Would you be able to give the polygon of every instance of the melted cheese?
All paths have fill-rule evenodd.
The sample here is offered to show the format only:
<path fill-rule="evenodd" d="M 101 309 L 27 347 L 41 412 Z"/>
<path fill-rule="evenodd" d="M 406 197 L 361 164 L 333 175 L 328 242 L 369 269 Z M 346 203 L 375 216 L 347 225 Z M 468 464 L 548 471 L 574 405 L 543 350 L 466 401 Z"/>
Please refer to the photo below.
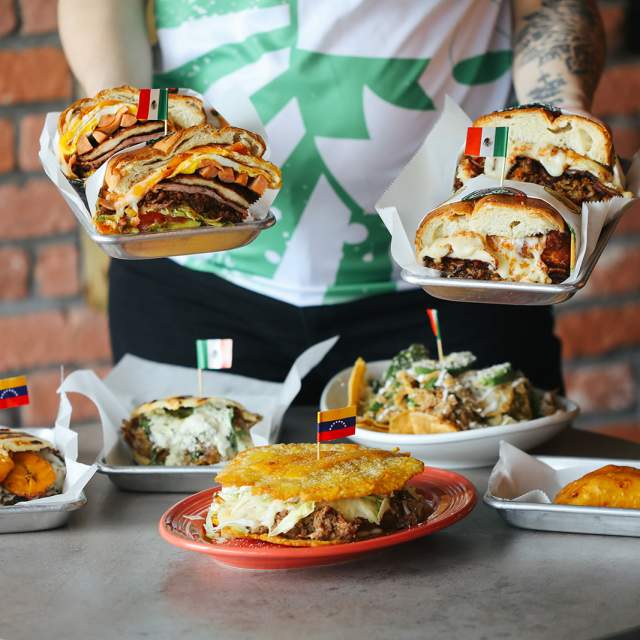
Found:
<path fill-rule="evenodd" d="M 435 260 L 439 260 L 443 257 L 449 257 L 467 260 L 477 260 L 488 263 L 495 268 L 496 260 L 491 254 L 484 238 L 481 234 L 469 231 L 461 231 L 444 238 L 438 238 L 429 246 L 423 248 L 420 254 L 420 258 L 427 256 Z"/>
<path fill-rule="evenodd" d="M 148 414 L 150 435 L 150 440 L 156 448 L 165 449 L 169 452 L 164 464 L 171 466 L 182 465 L 184 458 L 215 446 L 223 459 L 229 459 L 238 452 L 252 446 L 249 434 L 245 439 L 237 432 L 233 425 L 233 409 L 224 404 L 211 402 L 195 407 L 192 414 L 185 418 L 181 418 L 161 410 Z"/>

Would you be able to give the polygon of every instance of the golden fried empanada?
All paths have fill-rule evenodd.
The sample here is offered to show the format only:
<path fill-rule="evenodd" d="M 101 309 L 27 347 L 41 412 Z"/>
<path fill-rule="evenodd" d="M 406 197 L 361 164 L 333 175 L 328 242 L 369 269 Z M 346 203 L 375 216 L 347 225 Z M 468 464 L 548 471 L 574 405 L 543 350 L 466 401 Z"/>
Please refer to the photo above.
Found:
<path fill-rule="evenodd" d="M 589 473 L 565 486 L 556 496 L 554 500 L 555 504 L 563 504 L 585 506 L 627 508 L 640 509 L 640 469 L 627 466 L 608 465 Z"/>

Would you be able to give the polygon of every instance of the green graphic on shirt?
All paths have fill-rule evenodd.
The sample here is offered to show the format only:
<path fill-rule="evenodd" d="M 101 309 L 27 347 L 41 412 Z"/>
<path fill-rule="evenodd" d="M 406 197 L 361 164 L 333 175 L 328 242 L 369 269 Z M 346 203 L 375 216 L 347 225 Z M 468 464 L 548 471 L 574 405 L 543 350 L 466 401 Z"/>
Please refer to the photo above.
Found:
<path fill-rule="evenodd" d="M 250 97 L 263 122 L 267 124 L 292 102 L 297 104 L 304 126 L 304 134 L 282 166 L 283 187 L 273 205 L 283 214 L 275 227 L 263 233 L 250 245 L 231 252 L 191 257 L 186 264 L 192 268 L 213 272 L 230 279 L 273 278 L 319 181 L 324 178 L 349 213 L 349 225 L 358 225 L 364 240 L 358 243 L 343 242 L 341 256 L 335 256 L 337 268 L 335 281 L 329 284 L 323 299 L 330 303 L 391 291 L 396 287 L 391 280 L 392 266 L 389 250 L 389 235 L 379 217 L 362 209 L 348 191 L 348 180 L 343 184 L 340 176 L 334 176 L 324 161 L 316 145 L 316 138 L 359 140 L 371 140 L 364 111 L 365 86 L 385 102 L 401 108 L 420 111 L 432 110 L 436 107 L 419 82 L 429 63 L 429 59 L 374 58 L 336 55 L 297 49 L 297 2 L 289 2 L 291 20 L 290 26 L 248 36 L 243 42 L 222 45 L 171 71 L 156 76 L 156 86 L 187 86 L 203 93 L 218 80 L 260 59 L 262 55 L 289 49 L 289 67 Z M 157 26 L 176 26 L 187 20 L 206 15 L 219 15 L 254 7 L 268 7 L 283 3 L 254 0 L 195 0 L 189 9 L 169 0 L 156 0 L 156 8 L 165 12 Z M 508 69 L 511 58 L 510 51 L 497 51 L 459 61 L 453 69 L 454 79 L 463 84 L 482 84 L 494 81 Z M 331 212 L 327 211 L 327 234 L 331 233 Z"/>
<path fill-rule="evenodd" d="M 209 16 L 222 15 L 253 9 L 268 8 L 274 6 L 287 4 L 288 0 L 186 0 L 155 0 L 156 28 L 163 28 L 177 27 L 186 22 Z"/>

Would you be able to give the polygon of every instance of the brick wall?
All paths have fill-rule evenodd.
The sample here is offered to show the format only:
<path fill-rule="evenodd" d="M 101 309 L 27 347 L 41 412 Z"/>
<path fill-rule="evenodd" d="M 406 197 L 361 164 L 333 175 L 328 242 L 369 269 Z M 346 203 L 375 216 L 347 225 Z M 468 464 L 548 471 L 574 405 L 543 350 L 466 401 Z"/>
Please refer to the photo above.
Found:
<path fill-rule="evenodd" d="M 55 0 L 0 0 L 0 241 L 0 269 L 4 276 L 0 294 L 0 377 L 25 372 L 29 375 L 32 403 L 23 409 L 3 412 L 1 422 L 10 424 L 39 425 L 50 423 L 58 403 L 54 394 L 61 362 L 67 370 L 87 366 L 105 370 L 110 359 L 105 315 L 89 309 L 83 302 L 79 270 L 79 240 L 74 222 L 61 198 L 42 175 L 37 157 L 37 140 L 44 112 L 63 108 L 72 96 L 72 80 L 56 36 Z M 640 382 L 640 208 L 626 215 L 587 287 L 570 303 L 557 307 L 558 330 L 564 341 L 569 394 L 584 407 L 580 425 L 640 440 L 640 406 L 637 399 Z M 628 157 L 640 146 L 640 41 L 636 37 L 640 24 L 640 3 L 636 0 L 600 0 L 609 43 L 608 63 L 595 103 L 594 112 L 612 126 L 620 155 Z M 89 402 L 76 402 L 76 420 L 87 421 L 95 415 Z"/>
<path fill-rule="evenodd" d="M 83 302 L 79 261 L 79 245 L 76 224 L 65 203 L 42 173 L 37 153 L 39 136 L 45 112 L 63 109 L 72 97 L 72 77 L 64 58 L 56 31 L 56 0 L 0 0 L 0 272 L 3 276 L 0 288 L 0 377 L 28 373 L 31 402 L 27 407 L 2 411 L 0 423 L 11 425 L 50 425 L 57 408 L 56 388 L 59 382 L 59 365 L 64 364 L 67 371 L 86 366 L 104 369 L 110 358 L 107 325 L 104 314 L 90 309 Z M 79 421 L 91 420 L 95 414 L 91 402 L 71 398 Z"/>

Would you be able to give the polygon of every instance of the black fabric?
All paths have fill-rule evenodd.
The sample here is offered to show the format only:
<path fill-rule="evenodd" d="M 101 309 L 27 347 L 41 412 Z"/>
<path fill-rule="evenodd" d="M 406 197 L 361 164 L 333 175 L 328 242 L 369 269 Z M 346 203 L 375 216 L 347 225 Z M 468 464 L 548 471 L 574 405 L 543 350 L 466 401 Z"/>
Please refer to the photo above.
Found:
<path fill-rule="evenodd" d="M 339 334 L 342 338 L 314 371 L 305 379 L 297 403 L 316 404 L 326 382 L 338 371 L 351 365 L 358 355 L 369 361 L 389 358 L 413 342 L 424 342 L 435 355 L 435 344 L 425 311 L 429 307 L 438 308 L 445 352 L 470 350 L 478 356 L 478 367 L 509 361 L 525 373 L 536 386 L 547 389 L 562 389 L 560 344 L 553 334 L 553 320 L 550 308 L 465 304 L 437 300 L 418 290 L 371 297 L 343 304 L 300 308 L 238 287 L 214 275 L 184 268 L 169 260 L 130 261 L 111 260 L 109 318 L 114 362 L 128 352 L 152 360 L 186 366 L 195 366 L 195 339 L 200 338 L 233 338 L 234 344 L 232 372 L 266 380 L 282 381 L 293 361 L 304 349 L 321 340 Z"/>

